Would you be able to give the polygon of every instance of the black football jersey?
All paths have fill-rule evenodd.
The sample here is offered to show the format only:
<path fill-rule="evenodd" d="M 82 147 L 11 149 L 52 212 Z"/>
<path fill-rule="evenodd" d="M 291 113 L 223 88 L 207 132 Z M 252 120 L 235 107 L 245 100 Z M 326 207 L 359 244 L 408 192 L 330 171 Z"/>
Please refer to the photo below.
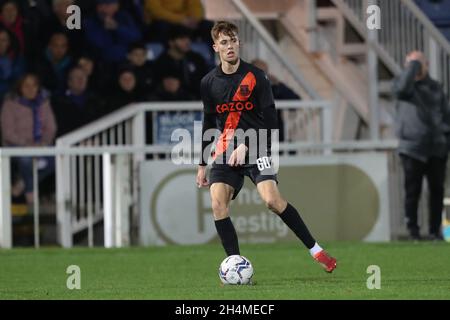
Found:
<path fill-rule="evenodd" d="M 277 116 L 270 82 L 264 72 L 256 67 L 241 60 L 237 71 L 232 74 L 225 74 L 220 65 L 207 74 L 201 81 L 201 93 L 204 109 L 203 133 L 208 129 L 214 128 L 219 130 L 220 136 L 216 138 L 213 156 L 217 163 L 225 163 L 233 150 L 241 143 L 245 143 L 249 148 L 246 163 L 254 163 L 256 159 L 262 156 L 267 156 L 270 152 L 270 129 L 277 129 Z M 203 140 L 202 150 L 204 153 L 206 146 L 212 142 Z M 205 153 L 201 158 L 201 164 L 206 164 Z"/>

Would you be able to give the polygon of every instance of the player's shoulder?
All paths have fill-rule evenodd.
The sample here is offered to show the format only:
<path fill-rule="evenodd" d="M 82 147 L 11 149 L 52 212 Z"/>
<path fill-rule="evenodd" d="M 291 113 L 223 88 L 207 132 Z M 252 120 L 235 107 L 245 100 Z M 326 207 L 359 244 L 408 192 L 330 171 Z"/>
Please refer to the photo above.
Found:
<path fill-rule="evenodd" d="M 245 65 L 245 67 L 246 69 L 254 74 L 257 80 L 264 81 L 268 81 L 268 77 L 265 72 L 261 69 L 250 63 L 243 61 L 242 61 Z"/>
<path fill-rule="evenodd" d="M 211 82 L 217 75 L 219 73 L 218 70 L 219 67 L 217 66 L 211 70 L 203 77 L 201 81 L 201 85 L 204 86 L 209 85 Z"/>

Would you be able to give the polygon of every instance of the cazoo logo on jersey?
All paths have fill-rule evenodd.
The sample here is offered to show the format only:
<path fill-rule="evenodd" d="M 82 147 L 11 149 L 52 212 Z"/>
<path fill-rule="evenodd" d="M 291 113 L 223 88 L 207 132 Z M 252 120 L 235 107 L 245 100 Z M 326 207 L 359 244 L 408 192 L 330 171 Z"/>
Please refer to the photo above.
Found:
<path fill-rule="evenodd" d="M 246 102 L 233 102 L 221 104 L 216 105 L 216 113 L 232 112 L 249 111 L 255 108 L 252 102 L 248 101 Z"/>

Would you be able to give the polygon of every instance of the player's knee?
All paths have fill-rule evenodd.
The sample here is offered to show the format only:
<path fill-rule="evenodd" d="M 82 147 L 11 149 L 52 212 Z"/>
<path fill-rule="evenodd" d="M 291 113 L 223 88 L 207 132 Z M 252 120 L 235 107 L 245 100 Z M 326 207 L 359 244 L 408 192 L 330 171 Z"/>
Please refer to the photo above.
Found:
<path fill-rule="evenodd" d="M 283 201 L 281 198 L 275 197 L 270 197 L 266 199 L 265 200 L 265 204 L 268 209 L 275 213 L 280 214 L 282 210 L 283 205 Z"/>
<path fill-rule="evenodd" d="M 227 204 L 218 200 L 212 200 L 212 208 L 214 215 L 215 218 L 218 219 L 222 219 L 227 217 L 228 215 L 228 209 Z"/>

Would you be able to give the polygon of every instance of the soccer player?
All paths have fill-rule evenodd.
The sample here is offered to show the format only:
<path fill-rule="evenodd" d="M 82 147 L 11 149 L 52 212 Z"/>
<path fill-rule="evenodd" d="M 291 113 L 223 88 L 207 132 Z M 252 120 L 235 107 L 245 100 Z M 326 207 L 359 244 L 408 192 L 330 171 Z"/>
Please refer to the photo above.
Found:
<path fill-rule="evenodd" d="M 199 188 L 209 186 L 216 228 L 227 256 L 240 254 L 237 235 L 229 215 L 229 203 L 236 197 L 243 185 L 244 177 L 248 176 L 256 186 L 261 198 L 269 209 L 280 217 L 309 250 L 312 257 L 324 267 L 325 271 L 331 273 L 336 267 L 336 259 L 330 256 L 323 250 L 312 236 L 295 208 L 282 198 L 277 186 L 277 177 L 270 159 L 270 132 L 277 128 L 277 116 L 270 83 L 263 71 L 240 59 L 240 44 L 237 25 L 219 20 L 211 30 L 214 51 L 219 54 L 221 64 L 203 78 L 201 84 L 201 94 L 204 107 L 202 150 L 196 181 Z M 213 155 L 214 159 L 208 181 L 206 175 L 206 167 L 210 152 L 210 142 L 205 137 L 209 129 L 218 129 L 221 133 L 217 140 Z M 257 135 L 257 144 L 252 137 L 252 132 L 260 133 L 266 129 L 267 135 Z"/>

